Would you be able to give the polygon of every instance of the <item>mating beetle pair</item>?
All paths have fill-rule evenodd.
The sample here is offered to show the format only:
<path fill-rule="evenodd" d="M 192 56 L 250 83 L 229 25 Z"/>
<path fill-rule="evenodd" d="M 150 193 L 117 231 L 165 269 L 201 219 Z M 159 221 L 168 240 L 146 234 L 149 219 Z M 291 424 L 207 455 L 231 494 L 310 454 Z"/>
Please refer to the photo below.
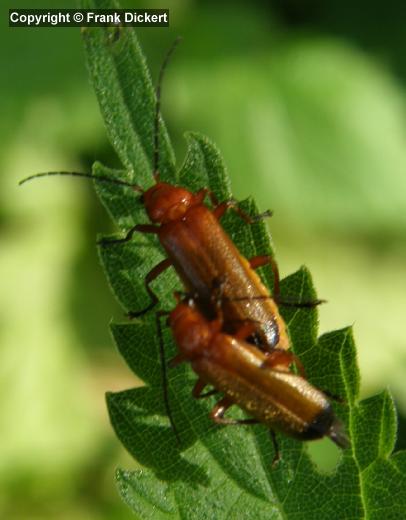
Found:
<path fill-rule="evenodd" d="M 169 266 L 174 266 L 190 297 L 185 301 L 180 301 L 168 320 L 180 352 L 177 361 L 189 361 L 199 378 L 194 391 L 195 397 L 199 397 L 204 386 L 209 383 L 224 396 L 210 415 L 218 422 L 233 422 L 222 417 L 231 404 L 238 404 L 256 420 L 300 439 L 318 438 L 327 435 L 339 446 L 346 447 L 348 441 L 325 395 L 310 384 L 304 377 L 293 372 L 289 366 L 293 363 L 299 366 L 294 355 L 288 352 L 289 340 L 285 324 L 279 312 L 278 304 L 294 305 L 280 300 L 278 269 L 273 259 L 266 255 L 255 257 L 249 260 L 243 257 L 221 226 L 219 220 L 229 207 L 233 207 L 248 224 L 254 220 L 239 209 L 234 201 L 217 202 L 215 195 L 205 188 L 193 193 L 183 188 L 159 181 L 159 122 L 161 81 L 166 64 L 174 48 L 173 46 L 162 65 L 157 91 L 154 142 L 154 173 L 155 185 L 148 189 L 119 180 L 79 173 L 75 175 L 128 186 L 141 194 L 151 224 L 138 224 L 129 231 L 125 238 L 103 243 L 106 247 L 118 242 L 129 241 L 135 232 L 156 234 L 168 257 L 155 267 L 145 278 L 146 289 L 151 298 L 151 304 L 145 309 L 131 313 L 135 318 L 152 309 L 157 299 L 150 286 L 151 282 Z M 253 269 L 268 263 L 273 267 L 275 282 L 272 297 Z M 216 305 L 213 301 L 213 285 L 221 279 L 221 295 Z M 321 301 L 293 304 L 298 306 L 316 306 Z M 211 199 L 212 209 L 203 203 L 207 195 Z"/>

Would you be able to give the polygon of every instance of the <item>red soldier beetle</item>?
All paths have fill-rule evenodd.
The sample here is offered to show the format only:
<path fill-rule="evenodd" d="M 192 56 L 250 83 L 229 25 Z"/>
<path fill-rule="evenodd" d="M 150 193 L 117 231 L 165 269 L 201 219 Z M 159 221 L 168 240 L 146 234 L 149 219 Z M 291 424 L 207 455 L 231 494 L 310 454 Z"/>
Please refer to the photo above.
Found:
<path fill-rule="evenodd" d="M 257 256 L 248 260 L 243 257 L 221 226 L 219 221 L 227 209 L 231 207 L 247 222 L 251 223 L 264 216 L 270 215 L 269 211 L 253 218 L 242 211 L 233 199 L 219 203 L 213 193 L 206 187 L 194 193 L 184 188 L 160 181 L 159 172 L 159 127 L 161 87 L 164 72 L 170 57 L 179 39 L 174 42 L 167 54 L 160 70 L 156 93 L 156 107 L 154 125 L 154 135 L 153 176 L 156 184 L 146 190 L 140 186 L 123 180 L 75 172 L 50 172 L 34 175 L 20 181 L 20 185 L 33 178 L 48 175 L 70 175 L 95 179 L 99 181 L 128 186 L 141 195 L 151 224 L 138 224 L 128 231 L 124 239 L 102 241 L 104 245 L 128 242 L 136 232 L 156 234 L 168 257 L 155 266 L 145 277 L 145 286 L 151 302 L 144 310 L 128 313 L 132 317 L 140 316 L 155 306 L 158 300 L 150 285 L 165 269 L 174 266 L 187 291 L 198 295 L 199 305 L 207 317 L 213 317 L 211 305 L 211 281 L 225 276 L 226 281 L 223 290 L 223 309 L 225 330 L 232 333 L 245 321 L 257 324 L 250 339 L 263 349 L 269 351 L 276 347 L 283 349 L 289 349 L 289 340 L 285 324 L 278 310 L 278 304 L 294 305 L 300 307 L 309 307 L 319 304 L 321 300 L 300 303 L 284 302 L 280 299 L 278 269 L 273 259 L 267 255 Z M 274 273 L 274 289 L 272 298 L 254 269 L 270 263 Z M 203 202 L 208 195 L 214 209 L 210 209 Z"/>
<path fill-rule="evenodd" d="M 275 449 L 275 461 L 279 458 L 274 432 L 275 430 L 302 441 L 318 439 L 327 436 L 337 445 L 342 448 L 347 448 L 350 444 L 341 422 L 336 416 L 326 395 L 306 380 L 300 363 L 294 354 L 276 348 L 268 355 L 245 340 L 250 332 L 246 326 L 242 326 L 233 336 L 222 332 L 223 322 L 220 306 L 218 317 L 210 321 L 199 311 L 194 299 L 189 297 L 182 301 L 177 293 L 178 304 L 175 309 L 169 313 L 168 323 L 179 351 L 178 355 L 169 363 L 174 366 L 187 361 L 199 378 L 194 387 L 192 393 L 195 398 L 202 398 L 220 392 L 224 395 L 211 411 L 210 416 L 216 423 L 226 425 L 262 423 L 270 428 Z M 232 405 L 237 405 L 252 417 L 250 419 L 240 420 L 226 418 L 225 413 Z M 300 374 L 295 373 L 289 368 L 293 362 L 298 367 Z M 202 394 L 207 385 L 214 386 L 212 391 Z"/>

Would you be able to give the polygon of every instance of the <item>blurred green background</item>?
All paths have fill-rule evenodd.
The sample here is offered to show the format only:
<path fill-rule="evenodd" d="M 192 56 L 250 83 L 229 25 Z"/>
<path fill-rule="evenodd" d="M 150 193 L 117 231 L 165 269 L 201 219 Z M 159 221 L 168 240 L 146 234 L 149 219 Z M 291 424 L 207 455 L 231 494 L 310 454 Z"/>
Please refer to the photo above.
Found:
<path fill-rule="evenodd" d="M 320 309 L 320 332 L 354 324 L 364 397 L 389 386 L 394 394 L 401 417 L 398 446 L 406 446 L 406 347 L 405 324 L 406 264 L 406 132 L 405 121 L 406 41 L 404 27 L 406 4 L 400 1 L 377 2 L 332 0 L 255 2 L 175 0 L 169 3 L 125 2 L 128 7 L 170 7 L 171 28 L 137 31 L 155 79 L 162 58 L 176 34 L 185 37 L 169 67 L 164 85 L 163 110 L 180 164 L 185 153 L 184 130 L 202 131 L 215 141 L 224 155 L 237 199 L 253 195 L 262 209 L 274 209 L 270 226 L 282 275 L 287 275 L 305 263 L 312 271 L 318 294 L 329 302 Z M 10 519 L 131 518 L 131 513 L 121 504 L 113 483 L 115 466 L 136 466 L 120 446 L 108 422 L 103 392 L 131 387 L 137 382 L 114 348 L 107 329 L 110 318 L 123 316 L 109 291 L 96 257 L 95 234 L 114 230 L 88 183 L 70 179 L 46 179 L 18 188 L 16 181 L 34 172 L 73 169 L 87 172 L 96 158 L 113 167 L 118 162 L 107 140 L 95 98 L 88 82 L 79 31 L 72 28 L 6 28 L 1 32 L 0 125 L 0 238 L 1 242 L 0 371 L 1 432 L 0 455 L 0 517 Z M 75 7 L 74 2 L 52 2 L 52 7 Z M 44 7 L 43 2 L 31 1 L 30 7 Z M 27 7 L 26 3 L 17 1 L 11 7 Z M 5 24 L 9 5 L 2 7 Z"/>

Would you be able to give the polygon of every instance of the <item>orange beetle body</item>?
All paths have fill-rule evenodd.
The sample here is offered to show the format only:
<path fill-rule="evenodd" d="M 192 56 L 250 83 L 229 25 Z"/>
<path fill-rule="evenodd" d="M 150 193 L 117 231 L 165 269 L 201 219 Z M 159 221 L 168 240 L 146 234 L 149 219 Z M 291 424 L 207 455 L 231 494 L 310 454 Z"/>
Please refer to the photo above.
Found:
<path fill-rule="evenodd" d="M 286 360 L 282 360 L 277 355 L 274 360 L 254 346 L 235 336 L 221 332 L 222 322 L 217 319 L 209 322 L 198 310 L 192 302 L 179 304 L 170 314 L 169 323 L 180 353 L 176 362 L 189 361 L 193 369 L 199 377 L 197 396 L 207 383 L 225 395 L 211 413 L 212 418 L 218 422 L 231 422 L 223 419 L 224 412 L 234 404 L 238 405 L 257 421 L 297 439 L 302 440 L 318 439 L 327 436 L 340 447 L 347 447 L 349 442 L 325 394 L 309 383 L 304 377 L 292 372 L 289 368 L 292 359 L 286 358 L 286 353 L 281 354 Z"/>
<path fill-rule="evenodd" d="M 157 224 L 156 233 L 170 260 L 187 290 L 198 295 L 199 304 L 208 315 L 210 314 L 213 280 L 223 279 L 222 298 L 226 330 L 231 333 L 247 321 L 255 324 L 255 332 L 260 344 L 268 350 L 276 347 L 284 349 L 289 348 L 289 340 L 284 322 L 280 315 L 277 305 L 247 259 L 243 257 L 219 223 L 219 219 L 226 208 L 220 204 L 212 210 L 202 203 L 207 190 L 193 194 L 184 189 L 164 183 L 159 183 L 145 192 L 143 197 L 147 213 L 152 221 Z"/>

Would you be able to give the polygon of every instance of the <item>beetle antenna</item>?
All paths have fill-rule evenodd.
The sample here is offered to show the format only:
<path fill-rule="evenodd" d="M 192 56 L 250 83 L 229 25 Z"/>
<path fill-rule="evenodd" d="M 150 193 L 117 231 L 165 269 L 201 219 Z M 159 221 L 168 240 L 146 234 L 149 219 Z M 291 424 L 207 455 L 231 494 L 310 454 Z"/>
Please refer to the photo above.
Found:
<path fill-rule="evenodd" d="M 153 175 L 156 182 L 159 182 L 159 124 L 161 101 L 161 95 L 162 83 L 165 71 L 171 57 L 178 44 L 182 39 L 179 35 L 174 41 L 168 51 L 160 68 L 156 90 L 156 103 L 155 107 L 154 130 L 154 145 L 153 168 Z"/>
<path fill-rule="evenodd" d="M 141 187 L 135 184 L 119 179 L 112 178 L 108 176 L 102 175 L 95 175 L 79 172 L 74 172 L 60 171 L 58 172 L 45 172 L 32 175 L 25 178 L 21 180 L 18 184 L 21 185 L 35 178 L 49 176 L 68 176 L 88 178 L 99 181 L 130 187 L 136 191 L 143 193 L 144 191 Z"/>
<path fill-rule="evenodd" d="M 178 445 L 182 444 L 181 443 L 179 433 L 176 427 L 175 423 L 170 406 L 169 399 L 169 392 L 167 374 L 167 369 L 165 357 L 164 347 L 164 343 L 160 318 L 163 315 L 168 313 L 161 312 L 155 313 L 157 330 L 158 334 L 159 350 L 161 365 L 162 374 L 163 394 L 163 398 L 166 411 L 172 430 L 176 438 Z"/>

